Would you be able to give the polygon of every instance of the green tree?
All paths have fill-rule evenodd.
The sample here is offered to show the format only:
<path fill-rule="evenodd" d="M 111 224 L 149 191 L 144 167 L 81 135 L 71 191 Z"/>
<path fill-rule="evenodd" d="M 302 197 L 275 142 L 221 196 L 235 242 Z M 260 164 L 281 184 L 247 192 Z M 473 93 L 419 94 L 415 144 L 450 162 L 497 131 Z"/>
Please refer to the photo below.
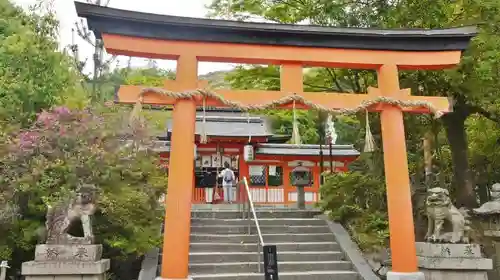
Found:
<path fill-rule="evenodd" d="M 175 79 L 175 72 L 169 70 L 165 70 L 155 67 L 153 68 L 135 68 L 127 70 L 128 69 L 120 69 L 119 72 L 126 71 L 126 75 L 124 75 L 125 79 L 123 84 L 132 85 L 136 85 L 158 87 L 164 87 L 164 81 L 168 79 Z"/>
<path fill-rule="evenodd" d="M 129 113 L 115 107 L 80 111 L 73 111 L 59 107 L 50 112 L 45 112 L 39 116 L 37 123 L 29 129 L 14 131 L 5 137 L 0 144 L 0 198 L 2 214 L 0 233 L 0 258 L 13 260 L 13 265 L 18 266 L 24 261 L 32 260 L 32 251 L 38 238 L 37 234 L 45 219 L 46 205 L 55 205 L 73 194 L 79 185 L 92 184 L 98 188 L 98 212 L 95 217 L 94 228 L 97 242 L 105 245 L 105 255 L 115 260 L 124 256 L 140 256 L 151 248 L 158 246 L 160 225 L 163 215 L 158 200 L 165 191 L 166 185 L 166 176 L 159 166 L 157 155 L 146 149 L 138 149 L 137 147 L 150 145 L 153 138 L 143 124 L 135 124 L 131 127 L 127 126 Z M 124 145 L 123 138 L 140 145 Z"/>
<path fill-rule="evenodd" d="M 112 259 L 112 273 L 121 280 L 133 275 L 121 275 L 124 269 L 115 267 L 123 259 L 136 260 L 145 252 L 159 244 L 159 231 L 163 212 L 157 201 L 160 194 L 165 192 L 166 176 L 157 164 L 157 155 L 122 147 L 117 137 L 133 137 L 137 140 L 151 141 L 151 131 L 144 129 L 129 131 L 123 125 L 128 121 L 128 113 L 117 108 L 105 109 L 95 105 L 90 110 L 85 88 L 85 80 L 77 75 L 77 68 L 65 54 L 57 51 L 56 33 L 58 23 L 52 13 L 26 13 L 6 0 L 0 0 L 0 194 L 0 259 L 10 259 L 13 274 L 22 262 L 33 259 L 33 250 L 44 222 L 47 203 L 55 203 L 73 193 L 78 184 L 87 182 L 97 185 L 100 191 L 99 210 L 95 217 L 95 232 L 99 242 L 105 245 L 105 256 Z M 108 98 L 112 96 L 117 85 L 138 83 L 157 86 L 171 73 L 157 69 L 133 69 L 129 67 L 100 75 L 104 80 L 101 90 L 105 90 Z M 155 113 L 144 112 L 144 118 L 164 125 L 166 116 Z M 64 104 L 74 109 L 66 115 L 67 110 L 44 112 L 60 104 Z M 22 146 L 31 141 L 36 150 Z M 55 121 L 47 125 L 42 119 Z M 34 122 L 38 114 L 40 122 Z"/>
<path fill-rule="evenodd" d="M 34 119 L 35 115 L 45 109 L 55 105 L 65 103 L 67 98 L 73 97 L 77 92 L 75 85 L 78 78 L 71 69 L 69 61 L 65 55 L 57 51 L 58 44 L 56 40 L 58 23 L 52 13 L 40 15 L 33 11 L 27 15 L 21 8 L 14 6 L 9 0 L 0 0 L 0 123 L 7 123 L 18 122 L 25 127 Z"/>
<path fill-rule="evenodd" d="M 88 64 L 88 58 L 82 61 L 79 54 L 79 45 L 73 41 L 69 48 L 71 50 L 76 67 L 84 79 L 84 83 L 82 83 L 88 90 L 92 102 L 102 102 L 106 96 L 103 87 L 106 81 L 106 77 L 109 73 L 110 65 L 116 60 L 117 56 L 106 57 L 105 55 L 104 42 L 100 39 L 96 38 L 93 34 L 87 27 L 82 18 L 80 21 L 75 23 L 75 29 L 72 30 L 73 40 L 75 31 L 81 39 L 94 48 L 91 60 L 92 70 L 91 74 L 84 73 L 85 68 Z M 106 7 L 110 4 L 110 0 L 87 0 L 88 3 Z"/>
<path fill-rule="evenodd" d="M 379 176 L 367 176 L 361 172 L 356 171 L 345 173 L 333 173 L 325 176 L 325 183 L 321 186 L 320 191 L 322 199 L 319 205 L 332 219 L 346 225 L 352 236 L 364 251 L 372 251 L 385 248 L 389 237 L 389 233 L 386 209 L 387 205 L 385 193 L 385 186 L 383 177 Z"/>
<path fill-rule="evenodd" d="M 99 102 L 101 103 L 114 101 L 116 97 L 116 92 L 121 85 L 131 85 L 157 87 L 163 87 L 164 81 L 168 79 L 175 79 L 175 72 L 168 70 L 164 70 L 159 68 L 154 65 L 149 65 L 152 67 L 138 68 L 128 65 L 127 67 L 121 68 L 116 68 L 109 72 L 103 73 L 100 78 L 100 83 L 99 87 L 102 100 Z M 170 112 L 163 106 L 144 106 L 143 117 L 148 121 L 148 125 L 159 135 L 165 133 L 165 129 L 166 119 L 170 116 Z M 88 84 L 85 88 L 89 88 Z M 90 100 L 86 104 L 90 104 Z"/>
<path fill-rule="evenodd" d="M 485 118 L 472 117 L 468 119 L 466 124 L 467 128 L 468 142 L 470 162 L 471 169 L 477 185 L 481 202 L 486 202 L 489 198 L 488 187 L 500 181 L 500 174 L 496 171 L 500 169 L 500 125 L 496 122 L 492 122 Z"/>
<path fill-rule="evenodd" d="M 463 57 L 460 67 L 449 71 L 408 73 L 403 79 L 403 83 L 408 83 L 414 90 L 423 94 L 449 96 L 455 99 L 454 112 L 446 115 L 442 120 L 451 152 L 451 159 L 453 163 L 454 185 L 458 205 L 471 207 L 477 205 L 473 172 L 469 166 L 469 148 L 466 125 L 467 120 L 477 114 L 496 122 L 500 120 L 497 116 L 499 111 L 496 94 L 497 90 L 499 65 L 495 56 L 500 51 L 498 43 L 499 37 L 495 28 L 500 21 L 498 14 L 500 4 L 494 1 L 432 1 L 418 1 L 406 0 L 398 9 L 394 16 L 400 27 L 415 27 L 436 28 L 454 26 L 466 24 L 477 24 L 480 28 L 479 34 Z"/>
<path fill-rule="evenodd" d="M 443 125 L 451 152 L 454 176 L 453 183 L 458 205 L 471 207 L 476 205 L 476 195 L 474 191 L 474 179 L 470 170 L 468 160 L 469 156 L 465 124 L 467 119 L 475 114 L 479 114 L 498 123 L 498 105 L 497 98 L 499 41 L 497 28 L 500 17 L 498 12 L 500 5 L 498 1 L 471 0 L 467 1 L 434 0 L 372 1 L 347 1 L 341 0 L 327 1 L 319 0 L 305 1 L 283 0 L 279 1 L 263 0 L 232 1 L 214 0 L 211 5 L 212 15 L 224 16 L 230 14 L 238 18 L 257 16 L 272 21 L 287 23 L 294 23 L 307 21 L 314 24 L 333 25 L 343 27 L 424 28 L 435 28 L 448 27 L 466 24 L 479 24 L 480 33 L 464 56 L 460 67 L 448 71 L 404 72 L 401 76 L 401 85 L 412 88 L 414 94 L 429 95 L 437 95 L 453 97 L 456 101 L 453 112 L 442 119 Z M 330 73 L 337 73 L 328 80 L 326 76 L 324 86 L 334 85 L 338 88 L 342 88 L 341 78 L 348 81 L 355 92 L 362 92 L 364 86 L 373 82 L 373 73 L 366 75 L 368 83 L 363 83 L 361 71 L 346 70 L 330 69 Z M 426 121 L 416 121 L 422 124 Z"/>

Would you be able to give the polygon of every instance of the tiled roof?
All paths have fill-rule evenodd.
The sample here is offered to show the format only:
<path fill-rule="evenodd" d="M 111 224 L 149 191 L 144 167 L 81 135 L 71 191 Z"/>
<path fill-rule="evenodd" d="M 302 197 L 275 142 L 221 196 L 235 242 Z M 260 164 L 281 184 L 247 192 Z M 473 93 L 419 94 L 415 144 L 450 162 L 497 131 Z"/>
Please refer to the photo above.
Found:
<path fill-rule="evenodd" d="M 320 145 L 314 145 L 306 144 L 302 145 L 286 144 L 271 144 L 261 143 L 256 146 L 256 154 L 269 155 L 291 155 L 314 156 L 320 156 Z M 332 156 L 358 156 L 361 154 L 356 150 L 353 145 L 332 145 Z M 323 145 L 321 150 L 323 153 L 323 155 L 330 155 L 329 145 Z"/>
<path fill-rule="evenodd" d="M 255 116 L 247 117 L 246 113 L 238 112 L 214 112 L 210 111 L 205 113 L 205 118 L 203 112 L 197 112 L 196 125 L 195 133 L 200 136 L 204 127 L 206 134 L 209 136 L 236 137 L 246 137 L 250 136 L 257 137 L 269 137 L 273 135 L 272 130 L 268 121 L 265 117 Z M 167 120 L 167 127 L 169 134 L 172 130 L 172 120 Z"/>
<path fill-rule="evenodd" d="M 320 156 L 320 145 L 305 145 L 283 144 L 269 144 L 261 143 L 256 145 L 255 154 L 266 155 L 284 155 L 307 156 Z M 332 145 L 332 156 L 341 157 L 356 157 L 360 155 L 360 152 L 355 149 L 353 145 Z M 156 151 L 161 152 L 170 152 L 170 141 L 158 141 L 155 147 Z M 326 144 L 322 148 L 324 157 L 329 155 L 329 148 Z"/>

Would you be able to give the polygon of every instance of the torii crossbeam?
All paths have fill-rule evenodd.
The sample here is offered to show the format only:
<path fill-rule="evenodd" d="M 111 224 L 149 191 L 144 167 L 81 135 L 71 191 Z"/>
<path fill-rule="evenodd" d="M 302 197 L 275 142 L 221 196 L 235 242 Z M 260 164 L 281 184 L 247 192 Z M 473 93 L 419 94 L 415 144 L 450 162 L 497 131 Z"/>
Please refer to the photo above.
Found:
<path fill-rule="evenodd" d="M 275 64 L 281 66 L 281 91 L 244 91 L 222 90 L 216 92 L 220 97 L 247 106 L 273 102 L 293 93 L 302 97 L 307 101 L 327 109 L 353 109 L 368 101 L 382 97 L 408 104 L 417 101 L 424 101 L 426 106 L 400 106 L 383 103 L 370 106 L 368 110 L 381 112 L 381 119 L 393 270 L 388 275 L 388 279 L 423 279 L 423 274 L 418 272 L 413 221 L 403 117 L 403 112 L 428 113 L 431 108 L 442 113 L 450 112 L 452 106 L 447 98 L 437 97 L 411 96 L 409 90 L 399 88 L 398 69 L 441 69 L 455 66 L 460 62 L 461 54 L 477 31 L 472 27 L 438 30 L 382 30 L 339 28 L 252 23 L 175 17 L 119 10 L 75 2 L 79 16 L 87 18 L 90 27 L 98 38 L 102 38 L 107 52 L 111 54 L 177 60 L 176 81 L 166 81 L 164 89 L 174 91 L 191 91 L 205 86 L 198 79 L 198 62 L 203 61 L 260 64 Z M 174 105 L 170 163 L 163 249 L 162 279 L 188 279 L 191 198 L 194 181 L 194 156 L 193 151 L 196 107 L 202 105 L 202 98 L 176 99 L 150 91 L 144 94 L 142 102 L 146 104 Z M 313 66 L 366 69 L 375 69 L 378 74 L 378 88 L 370 89 L 368 94 L 322 93 L 303 92 L 303 75 L 302 70 L 304 66 Z M 122 86 L 118 93 L 118 103 L 136 103 L 143 89 L 136 86 Z M 209 98 L 204 101 L 206 106 L 228 106 L 219 99 Z M 283 103 L 278 108 L 290 108 L 290 103 Z M 297 104 L 297 108 L 307 108 L 311 106 Z"/>

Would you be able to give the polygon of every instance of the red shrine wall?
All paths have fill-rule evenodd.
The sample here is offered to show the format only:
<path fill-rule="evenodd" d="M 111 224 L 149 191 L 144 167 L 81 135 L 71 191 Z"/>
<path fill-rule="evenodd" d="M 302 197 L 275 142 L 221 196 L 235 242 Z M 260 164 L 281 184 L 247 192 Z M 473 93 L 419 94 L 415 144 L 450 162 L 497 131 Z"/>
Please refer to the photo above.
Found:
<path fill-rule="evenodd" d="M 300 164 L 311 169 L 312 186 L 305 187 L 306 197 L 306 203 L 312 204 L 319 200 L 320 174 L 320 156 L 273 155 L 256 155 L 254 161 L 246 162 L 243 158 L 243 144 L 230 144 L 220 145 L 221 155 L 217 156 L 215 144 L 198 145 L 195 166 L 195 184 L 192 199 L 193 203 L 200 204 L 212 203 L 215 186 L 221 187 L 221 180 L 216 184 L 216 174 L 222 170 L 224 161 L 229 163 L 239 179 L 246 177 L 249 185 L 253 200 L 256 204 L 294 204 L 297 200 L 296 188 L 291 184 L 291 170 Z M 344 172 L 348 170 L 348 164 L 356 159 L 352 157 L 332 157 L 333 164 L 336 172 Z M 164 165 L 168 166 L 169 152 L 164 152 L 159 154 Z M 329 155 L 324 155 L 324 170 L 329 170 L 330 160 Z M 233 188 L 233 200 L 239 197 L 237 188 Z M 221 188 L 218 193 L 222 193 Z"/>

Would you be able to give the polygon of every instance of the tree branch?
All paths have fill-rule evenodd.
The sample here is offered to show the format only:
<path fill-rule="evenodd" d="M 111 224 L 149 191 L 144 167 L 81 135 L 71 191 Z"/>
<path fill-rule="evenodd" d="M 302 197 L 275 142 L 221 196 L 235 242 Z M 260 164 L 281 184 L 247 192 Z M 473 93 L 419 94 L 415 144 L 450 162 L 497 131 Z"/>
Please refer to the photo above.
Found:
<path fill-rule="evenodd" d="M 354 76 L 354 74 L 349 68 L 348 73 L 349 73 L 348 78 L 349 82 L 351 83 L 352 89 L 354 92 L 358 92 L 361 91 L 357 88 L 356 79 Z"/>
<path fill-rule="evenodd" d="M 79 24 L 76 21 L 75 23 L 77 34 L 88 43 L 94 47 L 95 47 L 95 43 L 92 39 L 91 36 L 91 32 L 87 30 L 88 29 L 84 26 L 83 21 Z"/>
<path fill-rule="evenodd" d="M 102 63 L 102 66 L 100 67 L 107 67 L 116 60 L 117 56 L 116 55 L 112 55 L 111 58 Z"/>
<path fill-rule="evenodd" d="M 335 90 L 334 88 L 323 86 L 315 85 L 308 83 L 304 82 L 304 85 L 308 86 L 312 88 L 320 89 L 325 90 Z"/>
<path fill-rule="evenodd" d="M 355 83 L 357 87 L 356 91 L 358 92 L 362 92 L 362 88 L 361 87 L 359 73 L 358 71 L 354 71 L 354 77 Z"/>
<path fill-rule="evenodd" d="M 498 114 L 491 112 L 489 112 L 482 108 L 478 106 L 470 105 L 468 105 L 468 108 L 471 114 L 478 114 L 490 120 L 499 124 L 500 124 L 500 117 Z"/>
<path fill-rule="evenodd" d="M 286 5 L 292 8 L 298 9 L 299 11 L 299 6 L 298 8 L 297 4 L 300 5 L 304 6 L 305 4 L 306 3 L 302 3 L 298 0 L 284 1 L 286 0 L 275 0 L 273 1 L 274 3 L 272 4 L 281 4 Z M 289 3 L 291 2 L 295 2 L 295 4 Z"/>
<path fill-rule="evenodd" d="M 333 71 L 329 68 L 325 68 L 332 79 L 332 80 L 335 84 L 339 92 L 343 92 L 343 88 L 342 88 L 334 71 Z"/>

